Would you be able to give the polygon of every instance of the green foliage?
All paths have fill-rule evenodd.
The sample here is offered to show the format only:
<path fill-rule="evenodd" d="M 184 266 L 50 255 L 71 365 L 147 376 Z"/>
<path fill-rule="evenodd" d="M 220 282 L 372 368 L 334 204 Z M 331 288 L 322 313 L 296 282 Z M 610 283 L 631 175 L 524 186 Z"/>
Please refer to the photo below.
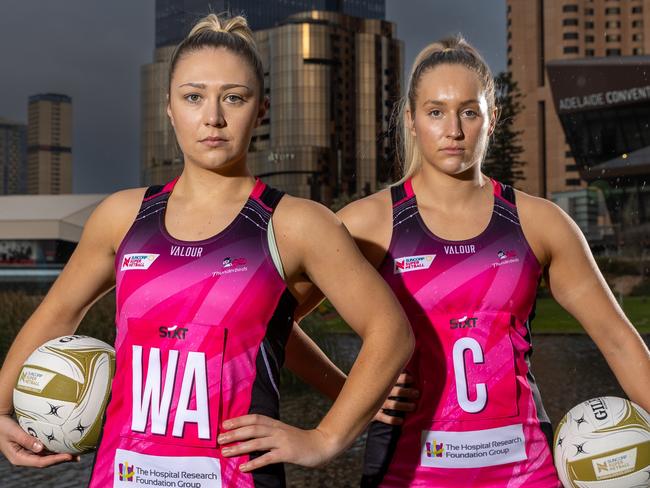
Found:
<path fill-rule="evenodd" d="M 3 312 L 0 316 L 0 327 L 3 332 L 0 336 L 0 360 L 3 361 L 10 346 L 20 329 L 43 299 L 43 295 L 32 295 L 22 292 L 10 292 L 0 292 L 0 308 Z M 77 330 L 78 334 L 91 336 L 113 345 L 115 337 L 114 317 L 115 313 L 115 295 L 112 291 L 94 304 L 85 317 Z"/>
<path fill-rule="evenodd" d="M 513 185 L 517 182 L 524 179 L 522 168 L 525 163 L 520 159 L 523 150 L 519 139 L 522 132 L 514 129 L 514 120 L 523 108 L 521 101 L 522 95 L 510 72 L 501 72 L 495 77 L 496 95 L 496 103 L 499 110 L 499 116 L 497 122 L 482 169 L 489 176 L 505 184 Z"/>

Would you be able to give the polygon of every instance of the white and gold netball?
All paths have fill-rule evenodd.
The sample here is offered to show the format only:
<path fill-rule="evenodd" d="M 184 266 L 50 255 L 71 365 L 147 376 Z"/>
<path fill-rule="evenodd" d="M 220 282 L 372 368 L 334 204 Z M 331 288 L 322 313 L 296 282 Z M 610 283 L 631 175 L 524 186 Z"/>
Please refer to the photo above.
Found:
<path fill-rule="evenodd" d="M 559 423 L 554 439 L 554 456 L 556 469 L 565 488 L 637 488 L 650 486 L 650 417 L 644 409 L 628 400 L 615 397 L 599 397 L 584 402 L 571 409 Z"/>
<path fill-rule="evenodd" d="M 71 335 L 51 340 L 41 346 L 29 356 L 23 365 L 13 392 L 14 408 L 18 422 L 25 431 L 39 439 L 47 449 L 53 452 L 78 454 L 90 451 L 96 447 L 99 438 L 104 412 L 109 396 L 115 365 L 115 353 L 113 348 L 100 340 L 85 336 Z"/>

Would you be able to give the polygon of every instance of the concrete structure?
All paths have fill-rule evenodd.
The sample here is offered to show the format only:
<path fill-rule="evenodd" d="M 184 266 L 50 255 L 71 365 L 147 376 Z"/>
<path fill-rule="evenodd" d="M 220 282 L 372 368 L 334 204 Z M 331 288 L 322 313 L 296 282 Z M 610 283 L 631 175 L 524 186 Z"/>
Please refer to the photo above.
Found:
<path fill-rule="evenodd" d="M 29 194 L 63 194 L 72 192 L 72 111 L 71 98 L 65 95 L 47 93 L 31 96 L 29 100 L 28 115 L 28 160 L 27 189 Z"/>
<path fill-rule="evenodd" d="M 555 60 L 567 60 L 580 58 L 629 56 L 650 53 L 650 36 L 644 35 L 644 25 L 650 25 L 650 0 L 507 0 L 508 48 L 508 67 L 522 92 L 524 109 L 516 122 L 516 129 L 523 130 L 521 140 L 524 151 L 522 158 L 526 163 L 524 170 L 526 180 L 518 185 L 524 190 L 535 195 L 548 196 L 553 193 L 584 188 L 585 184 L 580 178 L 579 168 L 569 145 L 566 140 L 552 100 L 545 64 Z"/>
<path fill-rule="evenodd" d="M 6 195 L 11 194 L 22 194 L 26 193 L 27 154 L 27 125 L 15 122 L 4 119 L 0 119 L 0 194 Z"/>
<path fill-rule="evenodd" d="M 255 130 L 251 143 L 249 161 L 252 171 L 270 184 L 295 195 L 328 203 L 339 195 L 364 194 L 372 192 L 391 180 L 394 161 L 394 144 L 387 135 L 393 106 L 401 94 L 402 43 L 395 38 L 396 24 L 381 20 L 352 17 L 333 12 L 312 11 L 292 15 L 278 26 L 255 33 L 264 66 L 266 94 L 270 97 L 270 109 L 260 127 Z M 182 169 L 182 160 L 165 112 L 168 69 L 167 64 L 173 47 L 156 49 L 156 62 L 142 67 L 142 182 L 146 185 L 164 182 L 179 174 Z"/>
<path fill-rule="evenodd" d="M 0 281 L 52 281 L 59 273 L 69 258 L 81 237 L 84 225 L 94 209 L 108 195 L 98 194 L 85 195 L 21 195 L 0 197 Z"/>

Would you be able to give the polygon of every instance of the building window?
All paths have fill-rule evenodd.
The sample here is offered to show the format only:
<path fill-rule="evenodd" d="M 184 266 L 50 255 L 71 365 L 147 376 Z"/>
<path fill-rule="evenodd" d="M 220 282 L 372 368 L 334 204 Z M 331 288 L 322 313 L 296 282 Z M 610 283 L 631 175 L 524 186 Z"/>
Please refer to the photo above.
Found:
<path fill-rule="evenodd" d="M 642 41 L 643 39 L 643 34 L 641 33 L 636 33 L 632 35 L 632 40 L 635 41 Z"/>
<path fill-rule="evenodd" d="M 607 15 L 611 15 L 620 14 L 620 7 L 610 7 L 605 9 L 605 14 Z"/>
<path fill-rule="evenodd" d="M 579 47 L 577 46 L 565 46 L 563 49 L 564 54 L 575 54 L 579 53 Z"/>
<path fill-rule="evenodd" d="M 634 20 L 632 23 L 632 27 L 635 28 L 639 28 L 643 27 L 643 21 L 641 20 Z"/>
<path fill-rule="evenodd" d="M 581 180 L 577 178 L 569 178 L 565 180 L 565 182 L 567 186 L 578 186 L 581 184 Z"/>
<path fill-rule="evenodd" d="M 585 52 L 585 56 L 588 57 L 593 57 L 595 55 L 595 51 L 592 49 L 586 49 Z"/>
<path fill-rule="evenodd" d="M 577 26 L 578 24 L 578 19 L 571 18 L 569 19 L 563 19 L 563 26 Z"/>
<path fill-rule="evenodd" d="M 570 172 L 574 171 L 578 171 L 578 166 L 575 164 L 571 164 L 569 165 L 565 165 L 565 171 Z"/>
<path fill-rule="evenodd" d="M 568 5 L 564 5 L 562 9 L 562 11 L 566 13 L 569 12 L 578 12 L 578 5 L 574 4 L 570 4 Z"/>
<path fill-rule="evenodd" d="M 568 158 L 572 158 L 573 156 L 572 152 L 570 150 L 566 150 L 568 151 L 565 151 L 565 157 Z"/>
<path fill-rule="evenodd" d="M 633 55 L 643 55 L 643 49 L 641 48 L 633 48 Z"/>
<path fill-rule="evenodd" d="M 589 16 L 593 16 L 594 14 L 594 9 L 592 8 L 586 8 L 585 10 L 585 14 Z"/>
<path fill-rule="evenodd" d="M 642 6 L 634 6 L 636 7 L 632 7 L 632 12 L 633 14 L 642 13 Z"/>
<path fill-rule="evenodd" d="M 621 38 L 622 37 L 618 34 L 608 34 L 604 37 L 606 38 L 606 42 L 620 42 Z"/>
<path fill-rule="evenodd" d="M 595 40 L 594 36 L 592 35 L 586 35 L 585 38 L 585 42 L 589 43 L 593 43 Z"/>
<path fill-rule="evenodd" d="M 608 28 L 620 28 L 621 26 L 621 22 L 619 21 L 606 21 L 605 23 L 605 27 Z"/>
<path fill-rule="evenodd" d="M 607 49 L 606 52 L 606 56 L 620 56 L 621 54 L 621 49 Z"/>
<path fill-rule="evenodd" d="M 594 29 L 594 22 L 592 21 L 586 21 L 585 24 L 585 29 Z"/>
<path fill-rule="evenodd" d="M 580 37 L 579 36 L 577 32 L 565 32 L 563 35 L 563 39 L 566 40 L 576 40 Z"/>

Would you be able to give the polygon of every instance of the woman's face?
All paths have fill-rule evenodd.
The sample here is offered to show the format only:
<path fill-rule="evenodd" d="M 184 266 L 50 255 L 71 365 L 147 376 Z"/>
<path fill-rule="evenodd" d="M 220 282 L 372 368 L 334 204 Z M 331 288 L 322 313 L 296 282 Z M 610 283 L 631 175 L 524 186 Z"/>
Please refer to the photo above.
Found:
<path fill-rule="evenodd" d="M 407 123 L 422 156 L 422 164 L 432 166 L 436 169 L 450 175 L 460 174 L 479 164 L 484 155 L 488 140 L 495 123 L 495 111 L 489 111 L 484 88 L 475 72 L 461 65 L 451 64 L 443 64 L 430 69 L 422 74 L 417 85 L 417 94 L 414 115 L 409 109 L 406 114 Z"/>
<path fill-rule="evenodd" d="M 244 164 L 253 129 L 259 124 L 266 110 L 267 101 L 260 99 L 260 88 L 252 68 L 242 57 L 224 48 L 204 48 L 186 53 L 178 60 L 172 76 L 167 110 L 186 164 L 194 164 L 204 169 L 215 170 L 231 169 L 239 163 Z"/>

